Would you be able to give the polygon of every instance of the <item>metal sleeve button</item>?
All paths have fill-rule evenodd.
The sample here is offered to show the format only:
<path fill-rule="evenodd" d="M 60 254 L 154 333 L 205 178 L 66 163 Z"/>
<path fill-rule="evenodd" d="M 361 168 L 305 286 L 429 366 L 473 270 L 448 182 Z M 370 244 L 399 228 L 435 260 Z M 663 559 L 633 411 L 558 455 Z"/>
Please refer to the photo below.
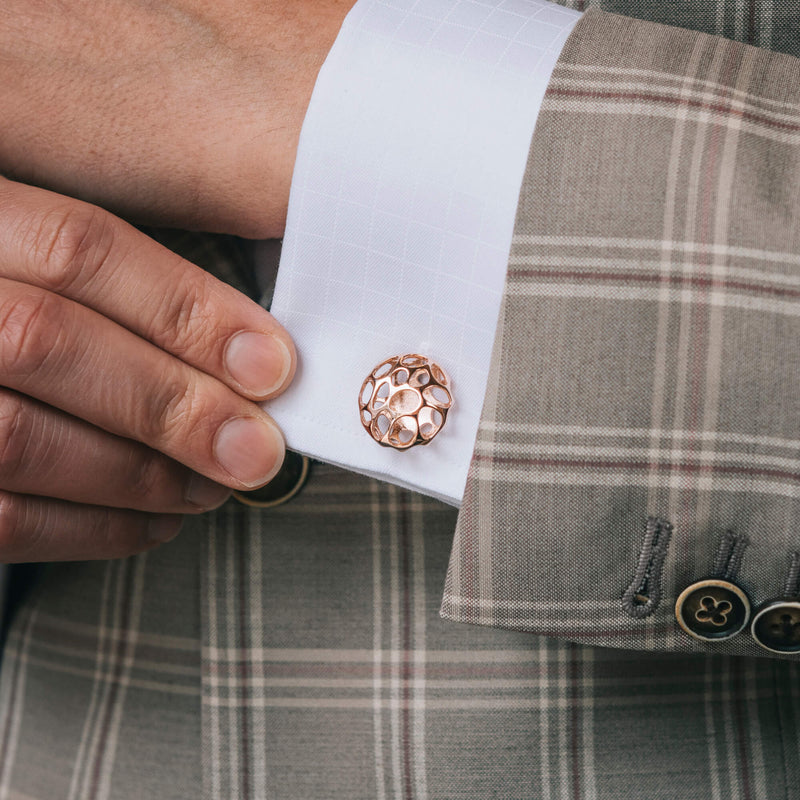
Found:
<path fill-rule="evenodd" d="M 675 614 L 678 623 L 685 632 L 694 638 L 703 641 L 723 641 L 738 635 L 746 626 L 750 618 L 751 604 L 746 594 L 740 587 L 728 580 L 711 578 L 696 582 L 683 590 L 676 601 Z"/>
<path fill-rule="evenodd" d="M 309 458 L 292 451 L 287 450 L 283 463 L 279 471 L 269 483 L 259 489 L 246 492 L 234 491 L 233 496 L 240 502 L 246 505 L 259 508 L 268 508 L 280 505 L 286 502 L 295 496 L 303 486 L 307 478 L 309 470 Z"/>
<path fill-rule="evenodd" d="M 800 653 L 800 599 L 794 598 L 788 598 L 771 601 L 763 605 L 753 617 L 751 632 L 754 639 L 760 646 L 769 651 L 782 654 Z"/>

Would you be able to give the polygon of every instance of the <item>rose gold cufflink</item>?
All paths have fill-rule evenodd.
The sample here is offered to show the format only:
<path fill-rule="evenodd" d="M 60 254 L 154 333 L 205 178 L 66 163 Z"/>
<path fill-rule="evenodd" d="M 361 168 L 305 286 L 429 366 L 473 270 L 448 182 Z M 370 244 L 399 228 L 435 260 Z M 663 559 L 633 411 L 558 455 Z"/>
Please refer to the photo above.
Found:
<path fill-rule="evenodd" d="M 376 366 L 362 384 L 359 399 L 360 418 L 363 426 L 373 439 L 381 445 L 404 450 L 419 444 L 428 444 L 444 426 L 448 412 L 453 403 L 448 377 L 441 367 L 426 357 L 416 354 L 407 354 L 392 357 Z"/>

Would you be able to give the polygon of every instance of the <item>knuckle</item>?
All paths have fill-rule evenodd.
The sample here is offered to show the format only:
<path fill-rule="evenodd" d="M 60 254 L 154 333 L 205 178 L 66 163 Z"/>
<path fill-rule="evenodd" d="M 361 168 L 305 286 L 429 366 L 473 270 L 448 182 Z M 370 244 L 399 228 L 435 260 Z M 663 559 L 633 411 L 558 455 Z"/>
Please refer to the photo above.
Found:
<path fill-rule="evenodd" d="M 137 423 L 139 440 L 159 449 L 164 445 L 174 441 L 186 440 L 195 427 L 193 423 L 198 419 L 200 402 L 197 389 L 193 382 L 175 380 L 165 382 L 151 395 L 144 400 Z"/>
<path fill-rule="evenodd" d="M 45 214 L 32 225 L 28 239 L 29 260 L 41 283 L 44 287 L 58 294 L 66 294 L 90 283 L 108 259 L 114 243 L 114 229 L 110 216 L 99 208 L 83 204 L 74 204 L 67 207 L 59 207 Z"/>
<path fill-rule="evenodd" d="M 0 481 L 7 482 L 19 469 L 24 460 L 30 441 L 30 424 L 26 414 L 26 405 L 20 396 L 15 393 L 0 389 Z"/>
<path fill-rule="evenodd" d="M 56 295 L 41 291 L 20 292 L 5 299 L 0 306 L 0 359 L 5 375 L 25 378 L 42 369 L 55 348 L 64 326 L 65 305 Z"/>
<path fill-rule="evenodd" d="M 200 280 L 189 282 L 181 288 L 180 293 L 166 298 L 163 306 L 155 318 L 156 329 L 153 333 L 153 337 L 161 346 L 180 357 L 188 353 L 208 352 L 220 338 L 219 325 L 214 319 L 208 280 L 203 276 Z"/>

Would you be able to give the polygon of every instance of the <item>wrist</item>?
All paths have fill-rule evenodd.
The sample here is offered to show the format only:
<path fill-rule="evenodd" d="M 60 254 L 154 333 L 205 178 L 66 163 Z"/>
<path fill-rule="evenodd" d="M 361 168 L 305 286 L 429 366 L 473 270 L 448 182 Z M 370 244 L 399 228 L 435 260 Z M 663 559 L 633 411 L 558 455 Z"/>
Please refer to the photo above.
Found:
<path fill-rule="evenodd" d="M 303 120 L 319 70 L 354 0 L 300 0 L 288 7 L 273 0 L 247 0 L 234 4 L 212 4 L 205 0 L 185 0 L 177 11 L 173 0 L 154 5 L 115 0 L 100 5 L 77 2 L 43 20 L 33 18 L 24 0 L 10 0 L 9 17 L 13 24 L 0 33 L 0 173 L 93 202 L 137 222 L 258 237 L 282 235 L 293 167 Z"/>
<path fill-rule="evenodd" d="M 273 20 L 279 31 L 267 41 L 255 32 L 235 42 L 247 55 L 232 60 L 226 83 L 240 86 L 228 94 L 234 98 L 225 112 L 231 133 L 228 137 L 208 133 L 210 175 L 204 180 L 218 189 L 207 200 L 205 228 L 257 239 L 278 238 L 283 235 L 294 168 L 301 131 L 319 72 L 355 0 L 328 0 L 315 5 L 299 4 L 291 16 Z M 247 69 L 242 72 L 241 61 L 247 62 Z"/>

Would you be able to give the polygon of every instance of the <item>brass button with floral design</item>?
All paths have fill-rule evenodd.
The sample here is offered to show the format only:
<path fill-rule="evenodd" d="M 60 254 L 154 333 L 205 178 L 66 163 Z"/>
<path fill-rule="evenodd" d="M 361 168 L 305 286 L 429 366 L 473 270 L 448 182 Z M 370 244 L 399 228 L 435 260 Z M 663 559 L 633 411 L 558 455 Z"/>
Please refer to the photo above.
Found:
<path fill-rule="evenodd" d="M 681 592 L 675 604 L 675 616 L 680 627 L 689 635 L 701 641 L 724 641 L 737 635 L 747 626 L 751 612 L 751 604 L 746 594 L 740 587 L 728 580 L 710 578 L 693 583 Z"/>

